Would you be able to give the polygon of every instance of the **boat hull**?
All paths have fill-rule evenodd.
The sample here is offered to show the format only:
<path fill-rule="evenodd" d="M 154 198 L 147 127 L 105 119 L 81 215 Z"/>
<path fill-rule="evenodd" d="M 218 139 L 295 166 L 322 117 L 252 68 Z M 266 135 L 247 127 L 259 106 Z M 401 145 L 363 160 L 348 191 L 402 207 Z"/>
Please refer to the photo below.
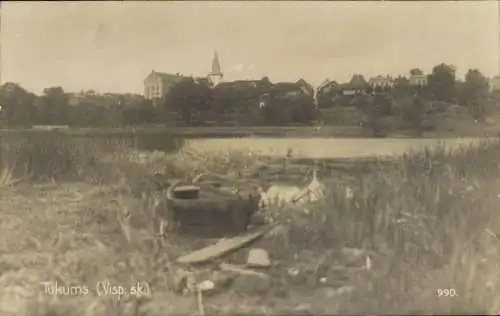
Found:
<path fill-rule="evenodd" d="M 249 224 L 252 216 L 258 207 L 258 194 L 250 189 L 242 189 L 238 192 L 231 192 L 221 187 L 200 184 L 200 190 L 197 198 L 180 198 L 175 195 L 175 188 L 184 185 L 179 183 L 171 186 L 167 192 L 167 197 L 170 209 L 182 232 L 193 234 L 210 235 L 218 235 L 237 234 L 245 231 Z"/>

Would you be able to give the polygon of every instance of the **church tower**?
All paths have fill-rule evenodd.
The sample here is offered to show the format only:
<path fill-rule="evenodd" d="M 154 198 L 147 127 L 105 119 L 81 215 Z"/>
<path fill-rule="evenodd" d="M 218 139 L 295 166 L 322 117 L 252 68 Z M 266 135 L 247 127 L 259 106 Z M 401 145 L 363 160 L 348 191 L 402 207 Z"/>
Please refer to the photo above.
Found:
<path fill-rule="evenodd" d="M 215 86 L 221 82 L 223 78 L 223 74 L 222 74 L 218 56 L 217 51 L 215 51 L 215 52 L 212 64 L 212 69 L 208 76 L 209 79 L 213 84 Z"/>

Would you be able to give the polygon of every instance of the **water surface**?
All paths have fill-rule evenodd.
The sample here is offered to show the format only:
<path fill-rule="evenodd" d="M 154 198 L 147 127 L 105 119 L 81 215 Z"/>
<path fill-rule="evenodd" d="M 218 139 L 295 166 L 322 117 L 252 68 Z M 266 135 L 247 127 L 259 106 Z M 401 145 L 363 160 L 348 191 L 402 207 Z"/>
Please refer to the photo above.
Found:
<path fill-rule="evenodd" d="M 186 140 L 186 145 L 195 148 L 210 152 L 215 152 L 231 150 L 246 149 L 267 156 L 285 156 L 289 148 L 292 148 L 294 156 L 299 157 L 318 159 L 327 158 L 351 158 L 395 155 L 399 155 L 412 150 L 435 149 L 443 145 L 451 148 L 455 148 L 477 143 L 481 140 L 492 140 L 487 138 L 430 139 L 392 138 L 275 138 L 213 138 L 209 139 L 194 139 Z"/>

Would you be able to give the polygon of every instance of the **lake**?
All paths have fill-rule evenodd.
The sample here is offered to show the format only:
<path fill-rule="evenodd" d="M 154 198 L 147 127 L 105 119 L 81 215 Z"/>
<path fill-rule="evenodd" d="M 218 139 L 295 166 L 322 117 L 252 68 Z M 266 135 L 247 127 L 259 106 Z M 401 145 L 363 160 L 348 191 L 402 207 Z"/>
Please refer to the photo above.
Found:
<path fill-rule="evenodd" d="M 265 156 L 285 156 L 289 148 L 292 148 L 294 157 L 300 157 L 316 159 L 329 158 L 354 158 L 380 156 L 399 155 L 412 150 L 434 149 L 444 145 L 451 148 L 455 148 L 472 144 L 477 143 L 481 140 L 493 140 L 494 138 L 421 139 L 401 138 L 212 138 L 210 139 L 190 139 L 185 141 L 185 146 L 194 148 L 209 152 L 215 152 L 231 150 L 245 149 L 253 151 Z"/>

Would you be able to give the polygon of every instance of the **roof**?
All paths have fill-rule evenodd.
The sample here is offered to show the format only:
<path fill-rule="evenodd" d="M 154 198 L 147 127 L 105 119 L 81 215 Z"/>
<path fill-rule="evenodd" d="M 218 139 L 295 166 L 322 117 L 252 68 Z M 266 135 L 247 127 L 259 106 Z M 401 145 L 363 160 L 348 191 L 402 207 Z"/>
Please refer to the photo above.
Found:
<path fill-rule="evenodd" d="M 273 85 L 273 90 L 276 91 L 284 91 L 282 92 L 298 90 L 302 91 L 302 85 L 298 83 L 286 82 L 281 82 Z"/>
<path fill-rule="evenodd" d="M 299 84 L 302 88 L 302 90 L 306 90 L 303 92 L 310 94 L 314 94 L 314 87 L 305 80 L 301 78 L 295 83 Z"/>
<path fill-rule="evenodd" d="M 239 81 L 225 82 L 219 83 L 215 89 L 240 89 L 251 88 L 255 88 L 261 84 L 263 83 L 259 80 L 237 80 Z"/>
<path fill-rule="evenodd" d="M 313 88 L 311 84 L 310 84 L 305 80 L 302 78 L 301 78 L 295 83 L 302 85 L 312 88 Z"/>
<path fill-rule="evenodd" d="M 263 94 L 270 90 L 272 85 L 266 81 L 258 80 L 242 80 L 238 81 L 228 82 L 223 82 L 218 85 L 214 89 L 215 95 L 220 97 L 249 98 L 258 97 Z"/>
<path fill-rule="evenodd" d="M 335 81 L 331 81 L 328 79 L 327 79 L 316 89 L 319 91 L 323 90 L 324 88 L 328 86 L 333 87 L 340 87 L 342 86 Z"/>
<path fill-rule="evenodd" d="M 362 75 L 356 74 L 354 74 L 349 83 L 345 83 L 341 85 L 343 89 L 364 89 L 368 84 L 365 80 Z"/>
<path fill-rule="evenodd" d="M 180 75 L 157 72 L 155 73 L 160 77 L 162 81 L 177 82 L 179 82 L 186 78 L 186 77 Z"/>
<path fill-rule="evenodd" d="M 325 79 L 325 81 L 324 81 L 319 85 L 317 89 L 320 90 L 330 84 L 331 81 L 329 79 Z"/>
<path fill-rule="evenodd" d="M 361 86 L 366 85 L 366 81 L 362 75 L 356 74 L 354 74 L 349 83 L 349 84 L 354 85 Z"/>
<path fill-rule="evenodd" d="M 186 78 L 186 77 L 179 74 L 172 74 L 160 72 L 155 72 L 157 71 L 152 70 L 152 72 L 147 76 L 145 80 L 147 80 L 150 76 L 155 75 L 159 77 L 163 82 L 172 82 L 177 83 L 181 81 Z"/>

